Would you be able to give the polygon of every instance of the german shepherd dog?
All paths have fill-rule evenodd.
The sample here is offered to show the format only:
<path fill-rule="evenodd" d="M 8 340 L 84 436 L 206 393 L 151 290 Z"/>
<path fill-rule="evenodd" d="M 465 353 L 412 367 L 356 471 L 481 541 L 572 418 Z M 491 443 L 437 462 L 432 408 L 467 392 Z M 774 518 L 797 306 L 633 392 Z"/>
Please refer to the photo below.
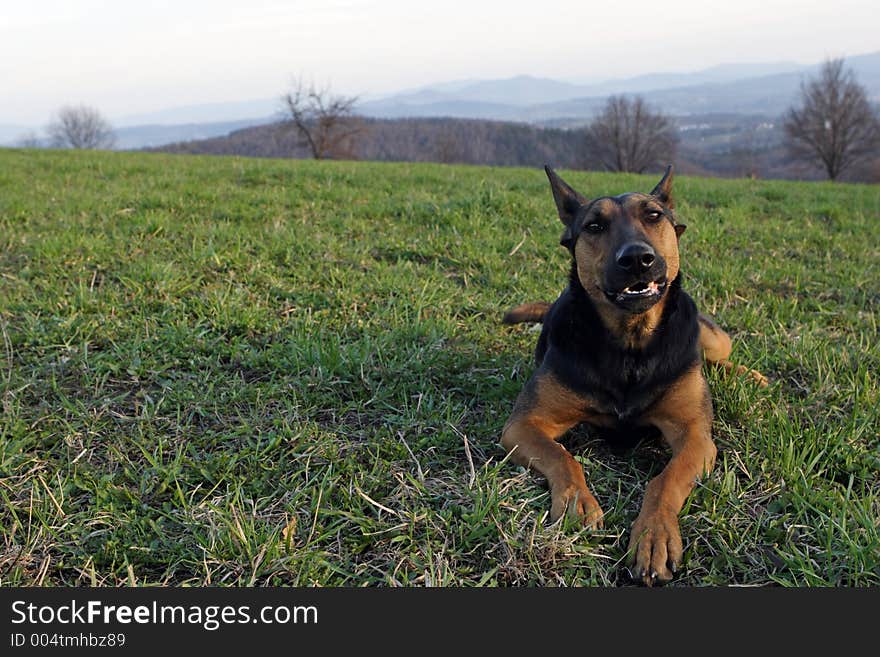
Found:
<path fill-rule="evenodd" d="M 767 381 L 759 373 L 730 364 L 731 338 L 712 321 L 700 313 L 682 288 L 678 241 L 686 227 L 676 221 L 672 191 L 673 174 L 671 165 L 650 194 L 630 193 L 589 200 L 570 187 L 549 166 L 545 168 L 564 231 L 561 240 L 572 256 L 569 286 L 554 303 L 528 303 L 512 309 L 504 316 L 504 323 L 544 322 L 535 353 L 537 368 L 520 393 L 500 439 L 515 463 L 536 469 L 547 478 L 551 495 L 551 521 L 567 513 L 594 528 L 603 528 L 603 511 L 587 486 L 582 468 L 557 439 L 581 422 L 628 434 L 649 425 L 658 428 L 673 455 L 661 473 L 648 483 L 641 511 L 633 524 L 628 548 L 633 577 L 648 586 L 671 580 L 682 559 L 683 548 L 677 517 L 697 480 L 712 470 L 717 453 L 711 434 L 713 411 L 709 390 L 701 369 L 701 352 L 707 361 L 749 375 L 763 386 Z"/>

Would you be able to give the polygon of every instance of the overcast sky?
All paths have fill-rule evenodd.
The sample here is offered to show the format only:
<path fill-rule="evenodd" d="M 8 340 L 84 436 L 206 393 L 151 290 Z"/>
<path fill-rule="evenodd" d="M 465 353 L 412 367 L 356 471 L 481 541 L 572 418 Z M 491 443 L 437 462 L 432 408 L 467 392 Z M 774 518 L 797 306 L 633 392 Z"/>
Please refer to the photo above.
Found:
<path fill-rule="evenodd" d="M 294 74 L 307 76 L 348 94 L 378 94 L 454 79 L 507 77 L 525 74 L 568 80 L 602 79 L 663 71 L 693 71 L 728 62 L 794 61 L 810 65 L 829 56 L 853 55 L 880 50 L 880 13 L 877 0 L 736 0 L 689 2 L 679 0 L 591 1 L 441 0 L 236 0 L 0 0 L 0 122 L 43 126 L 60 104 L 92 104 L 111 118 L 184 105 L 280 96 Z"/>

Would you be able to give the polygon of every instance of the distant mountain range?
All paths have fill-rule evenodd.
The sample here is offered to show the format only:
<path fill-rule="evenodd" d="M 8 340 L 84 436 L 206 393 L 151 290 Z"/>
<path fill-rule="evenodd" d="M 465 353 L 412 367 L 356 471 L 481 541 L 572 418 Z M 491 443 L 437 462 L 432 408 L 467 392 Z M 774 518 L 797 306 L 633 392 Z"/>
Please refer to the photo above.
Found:
<path fill-rule="evenodd" d="M 232 121 L 223 121 L 204 123 L 158 124 L 132 125 L 115 129 L 116 139 L 116 149 L 137 149 L 161 145 L 174 142 L 207 139 L 226 135 L 237 130 L 276 121 L 278 117 L 271 117 L 266 116 L 259 118 L 243 119 Z"/>
<path fill-rule="evenodd" d="M 691 73 L 659 73 L 599 82 L 579 83 L 527 76 L 496 80 L 462 80 L 432 85 L 362 102 L 356 107 L 361 114 L 374 118 L 431 117 L 477 118 L 563 126 L 583 124 L 591 118 L 610 94 L 641 93 L 654 106 L 674 116 L 704 115 L 717 113 L 777 116 L 795 101 L 802 79 L 816 72 L 820 64 L 805 67 L 791 62 L 722 65 Z M 115 120 L 118 148 L 133 149 L 183 141 L 216 137 L 245 127 L 269 123 L 279 118 L 280 94 L 277 98 L 195 105 L 124 117 Z M 846 58 L 847 62 L 874 102 L 880 103 L 880 52 Z M 0 144 L 12 144 L 29 134 L 42 133 L 42 127 L 0 125 Z"/>
<path fill-rule="evenodd" d="M 583 122 L 591 118 L 609 95 L 641 93 L 654 106 L 676 116 L 719 113 L 738 113 L 774 116 L 782 113 L 795 99 L 803 78 L 817 71 L 819 64 L 806 67 L 787 62 L 772 63 L 718 66 L 693 73 L 677 74 L 654 74 L 590 84 L 579 85 L 547 79 L 521 76 L 503 80 L 470 81 L 453 86 L 429 87 L 359 104 L 359 111 L 368 116 L 388 118 L 441 116 L 521 121 L 537 123 Z M 880 102 L 880 52 L 848 58 L 847 62 L 875 102 Z"/>
<path fill-rule="evenodd" d="M 208 123 L 236 122 L 253 117 L 271 117 L 276 121 L 282 108 L 280 90 L 279 95 L 273 98 L 254 99 L 241 101 L 207 103 L 203 104 L 170 108 L 158 111 L 120 117 L 112 122 L 117 126 L 128 127 L 148 124 L 157 125 L 170 125 Z"/>

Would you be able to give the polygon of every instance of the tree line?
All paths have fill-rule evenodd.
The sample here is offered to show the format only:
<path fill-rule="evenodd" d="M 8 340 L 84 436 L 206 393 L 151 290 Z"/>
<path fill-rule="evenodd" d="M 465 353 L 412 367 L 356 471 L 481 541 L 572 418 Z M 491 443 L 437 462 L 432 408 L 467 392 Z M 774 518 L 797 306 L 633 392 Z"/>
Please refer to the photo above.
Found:
<path fill-rule="evenodd" d="M 799 101 L 787 111 L 783 119 L 785 150 L 791 159 L 820 166 L 830 180 L 836 180 L 844 173 L 869 159 L 880 159 L 880 114 L 870 105 L 865 88 L 859 84 L 842 59 L 831 59 L 824 63 L 817 76 L 802 82 Z M 641 173 L 649 169 L 659 169 L 675 159 L 679 139 L 673 118 L 651 107 L 642 96 L 617 95 L 609 97 L 603 109 L 583 131 L 582 136 L 567 141 L 578 141 L 579 163 L 590 169 L 601 168 L 611 171 Z M 308 143 L 313 158 L 350 157 L 357 152 L 356 141 L 367 134 L 367 123 L 355 114 L 356 97 L 333 96 L 326 88 L 320 92 L 298 80 L 293 94 L 286 95 L 288 120 L 299 137 Z M 753 157 L 759 149 L 747 134 L 747 140 L 731 150 L 733 158 Z M 450 136 L 450 144 L 459 149 L 472 142 Z"/>
<path fill-rule="evenodd" d="M 584 168 L 578 152 L 581 134 L 569 130 L 537 127 L 529 124 L 469 119 L 421 118 L 415 119 L 378 119 L 358 118 L 360 130 L 357 138 L 346 144 L 344 150 L 320 154 L 320 159 L 351 159 L 373 161 L 399 161 L 502 166 L 532 166 L 536 163 L 548 162 L 564 168 Z M 314 158 L 311 148 L 286 120 L 239 130 L 226 136 L 166 145 L 148 149 L 162 152 L 280 158 Z"/>
<path fill-rule="evenodd" d="M 677 160 L 681 137 L 675 120 L 649 104 L 643 96 L 610 96 L 601 112 L 587 126 L 577 129 L 543 128 L 529 124 L 465 119 L 370 119 L 357 115 L 357 97 L 336 95 L 327 87 L 320 88 L 299 78 L 281 98 L 283 117 L 274 124 L 240 130 L 225 137 L 167 145 L 152 149 L 171 152 L 234 154 L 249 156 L 412 161 L 527 166 L 545 162 L 564 167 L 640 173 L 664 168 L 665 164 Z M 705 173 L 734 173 L 758 176 L 759 160 L 787 158 L 793 162 L 820 168 L 831 181 L 872 162 L 875 169 L 866 179 L 880 179 L 880 114 L 870 103 L 865 90 L 841 59 L 827 60 L 815 77 L 802 82 L 799 100 L 783 116 L 782 154 L 765 141 L 757 130 L 743 134 L 726 154 L 727 163 L 709 167 Z M 48 128 L 50 146 L 58 148 L 111 148 L 115 142 L 111 125 L 93 108 L 82 106 L 63 107 Z M 691 170 L 700 174 L 699 154 L 683 153 L 695 160 Z"/>

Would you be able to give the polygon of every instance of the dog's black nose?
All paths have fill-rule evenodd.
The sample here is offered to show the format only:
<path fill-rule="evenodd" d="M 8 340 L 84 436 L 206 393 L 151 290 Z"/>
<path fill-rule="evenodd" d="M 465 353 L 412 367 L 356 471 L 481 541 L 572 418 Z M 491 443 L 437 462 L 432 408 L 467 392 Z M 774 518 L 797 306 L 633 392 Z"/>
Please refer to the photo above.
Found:
<path fill-rule="evenodd" d="M 654 249 L 648 244 L 640 241 L 627 243 L 618 250 L 616 254 L 616 262 L 619 268 L 630 273 L 642 273 L 646 271 L 651 267 L 655 260 L 656 256 Z"/>

